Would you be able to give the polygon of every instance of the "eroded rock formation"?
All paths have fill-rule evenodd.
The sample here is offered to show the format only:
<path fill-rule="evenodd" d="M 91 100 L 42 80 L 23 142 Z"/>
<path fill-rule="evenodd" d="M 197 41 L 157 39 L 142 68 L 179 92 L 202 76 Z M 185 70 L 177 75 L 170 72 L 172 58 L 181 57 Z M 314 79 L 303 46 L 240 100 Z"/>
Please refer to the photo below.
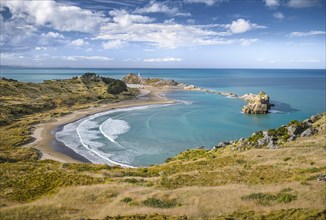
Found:
<path fill-rule="evenodd" d="M 258 94 L 246 94 L 241 97 L 239 97 L 247 102 L 247 104 L 242 109 L 243 112 L 247 114 L 267 114 L 272 106 L 274 105 L 270 103 L 270 99 L 268 95 L 264 92 L 263 91 Z"/>

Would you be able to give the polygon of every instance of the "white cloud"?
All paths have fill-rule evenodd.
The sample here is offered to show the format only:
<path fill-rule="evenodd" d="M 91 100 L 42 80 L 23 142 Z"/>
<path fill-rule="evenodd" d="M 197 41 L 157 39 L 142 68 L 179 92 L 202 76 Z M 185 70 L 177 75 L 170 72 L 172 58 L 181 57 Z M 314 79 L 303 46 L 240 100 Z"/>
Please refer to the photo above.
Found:
<path fill-rule="evenodd" d="M 266 6 L 273 8 L 278 7 L 280 5 L 279 0 L 264 0 Z"/>
<path fill-rule="evenodd" d="M 119 40 L 112 40 L 114 41 L 109 41 L 105 43 L 102 43 L 102 47 L 105 49 L 117 49 L 121 48 L 125 45 L 127 44 L 123 41 Z"/>
<path fill-rule="evenodd" d="M 273 15 L 273 17 L 279 20 L 283 20 L 284 18 L 285 17 L 283 13 L 279 12 L 275 12 Z"/>
<path fill-rule="evenodd" d="M 308 32 L 294 32 L 290 33 L 290 36 L 293 37 L 303 37 L 310 36 L 321 35 L 325 35 L 326 33 L 325 31 L 310 31 Z"/>
<path fill-rule="evenodd" d="M 316 59 L 303 59 L 301 60 L 290 60 L 290 62 L 297 63 L 320 63 L 320 60 Z"/>
<path fill-rule="evenodd" d="M 45 37 L 54 38 L 62 38 L 63 40 L 64 36 L 62 34 L 55 32 L 47 32 L 49 33 L 44 34 L 46 33 L 42 33 L 41 36 Z"/>
<path fill-rule="evenodd" d="M 48 49 L 45 47 L 35 47 L 35 51 L 36 50 L 42 51 L 41 50 L 43 51 Z"/>
<path fill-rule="evenodd" d="M 72 41 L 71 40 L 70 45 L 78 47 L 80 47 L 90 44 L 82 39 L 77 39 Z"/>
<path fill-rule="evenodd" d="M 126 10 L 114 10 L 109 12 L 109 14 L 113 17 L 113 21 L 123 27 L 133 24 L 138 23 L 149 23 L 154 21 L 155 19 L 146 16 L 138 15 L 133 15 L 129 14 Z"/>
<path fill-rule="evenodd" d="M 173 22 L 155 23 L 148 23 L 149 21 L 146 16 L 132 15 L 129 14 L 124 10 L 119 11 L 115 10 L 110 12 L 113 22 L 108 23 L 102 27 L 100 33 L 93 39 L 115 41 L 119 40 L 125 42 L 145 43 L 163 48 L 167 48 L 188 47 L 204 45 L 217 45 L 230 43 L 230 41 L 219 37 L 222 36 L 228 36 L 233 33 L 227 32 L 220 32 L 209 30 L 211 28 L 216 27 L 216 25 L 210 26 L 211 25 L 202 26 L 177 24 Z M 225 28 L 224 25 L 219 25 L 218 28 Z M 250 25 L 255 26 L 255 23 Z"/>
<path fill-rule="evenodd" d="M 2 7 L 7 7 L 12 14 L 12 18 L 13 20 L 17 19 L 24 20 L 25 23 L 35 26 L 49 26 L 57 30 L 62 31 L 94 32 L 99 28 L 100 24 L 107 20 L 102 13 L 98 12 L 93 12 L 89 10 L 79 8 L 79 7 L 55 2 L 57 1 L 51 0 L 46 1 L 2 1 Z"/>
<path fill-rule="evenodd" d="M 110 61 L 114 59 L 112 58 L 101 56 L 64 56 L 66 57 L 62 57 L 62 59 L 70 61 L 78 61 L 82 60 L 95 61 Z"/>
<path fill-rule="evenodd" d="M 133 12 L 136 13 L 144 14 L 151 13 L 164 13 L 169 15 L 178 16 L 191 16 L 191 14 L 189 13 L 185 13 L 179 12 L 179 9 L 175 7 L 171 7 L 167 6 L 164 2 L 161 2 L 151 1 L 146 7 L 142 8 L 138 8 Z"/>
<path fill-rule="evenodd" d="M 224 26 L 227 28 L 229 28 L 232 33 L 237 34 L 246 32 L 252 29 L 258 29 L 267 28 L 264 26 L 260 26 L 256 24 L 250 22 L 249 20 L 247 21 L 243 19 L 237 19 L 237 20 L 232 22 L 231 24 L 227 25 Z"/>
<path fill-rule="evenodd" d="M 321 4 L 321 0 L 288 0 L 290 1 L 286 4 L 290 7 L 295 8 L 304 8 L 320 6 Z"/>
<path fill-rule="evenodd" d="M 258 39 L 241 39 L 239 40 L 241 45 L 242 46 L 249 46 L 258 41 Z"/>
<path fill-rule="evenodd" d="M 0 13 L 0 31 L 1 35 L 0 40 L 1 52 L 13 52 L 22 51 L 35 48 L 36 43 L 38 38 L 39 38 L 37 34 L 36 33 L 37 29 L 31 25 L 25 24 L 24 20 L 19 18 L 15 19 L 11 19 L 4 21 L 4 19 Z M 1 4 L 3 3 L 2 1 Z"/>
<path fill-rule="evenodd" d="M 142 60 L 145 62 L 179 62 L 183 60 L 180 58 L 166 57 L 164 58 L 152 58 Z"/>
<path fill-rule="evenodd" d="M 185 3 L 202 3 L 208 5 L 206 6 L 211 6 L 215 4 L 221 3 L 226 1 L 228 0 L 184 0 Z"/>

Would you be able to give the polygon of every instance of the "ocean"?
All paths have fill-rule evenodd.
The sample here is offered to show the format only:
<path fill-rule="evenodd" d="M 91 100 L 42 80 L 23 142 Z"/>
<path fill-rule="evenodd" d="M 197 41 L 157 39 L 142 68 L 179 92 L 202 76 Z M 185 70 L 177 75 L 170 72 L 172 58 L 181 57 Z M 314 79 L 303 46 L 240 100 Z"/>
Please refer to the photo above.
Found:
<path fill-rule="evenodd" d="M 64 79 L 89 72 L 93 72 L 100 75 L 120 79 L 128 73 L 140 73 L 142 77 L 155 77 L 170 79 L 208 89 L 225 92 L 232 92 L 242 95 L 246 93 L 257 93 L 264 90 L 271 98 L 271 102 L 276 105 L 268 115 L 247 115 L 240 113 L 245 101 L 212 94 L 192 91 L 178 91 L 165 94 L 168 98 L 177 100 L 176 104 L 145 106 L 122 109 L 117 109 L 93 115 L 63 126 L 61 130 L 55 133 L 57 140 L 94 163 L 105 163 L 136 167 L 162 163 L 168 158 L 188 149 L 202 147 L 209 149 L 221 141 L 233 140 L 250 136 L 254 131 L 275 128 L 287 123 L 292 120 L 303 120 L 314 114 L 326 111 L 325 103 L 326 97 L 326 77 L 325 70 L 293 70 L 263 69 L 82 69 L 62 68 L 58 69 L 48 68 L 44 69 L 20 68 L 1 68 L 1 76 L 27 82 L 39 82 L 50 79 Z"/>

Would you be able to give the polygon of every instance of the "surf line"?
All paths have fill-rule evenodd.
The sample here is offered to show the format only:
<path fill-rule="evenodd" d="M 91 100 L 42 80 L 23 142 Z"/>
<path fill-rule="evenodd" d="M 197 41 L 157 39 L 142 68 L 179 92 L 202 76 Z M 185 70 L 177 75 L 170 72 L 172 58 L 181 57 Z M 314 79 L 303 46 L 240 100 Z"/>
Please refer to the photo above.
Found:
<path fill-rule="evenodd" d="M 114 140 L 114 138 L 113 138 L 108 135 L 107 136 L 103 130 L 103 124 L 106 122 L 104 122 L 100 125 L 99 129 L 102 134 L 110 141 L 113 143 L 117 144 L 118 146 L 122 147 L 119 143 Z M 112 120 L 114 119 L 111 118 L 107 119 L 107 120 L 111 119 Z"/>
<path fill-rule="evenodd" d="M 111 163 L 111 164 L 118 165 L 122 167 L 129 168 L 136 168 L 136 167 L 129 165 L 113 161 L 114 160 L 110 160 L 110 159 L 105 157 L 96 151 L 92 149 L 86 144 L 84 142 L 82 139 L 80 134 L 79 131 L 80 126 L 86 122 L 90 120 L 88 119 L 85 120 L 79 124 L 76 130 L 78 136 L 81 144 L 88 150 L 94 153 L 101 158 Z"/>

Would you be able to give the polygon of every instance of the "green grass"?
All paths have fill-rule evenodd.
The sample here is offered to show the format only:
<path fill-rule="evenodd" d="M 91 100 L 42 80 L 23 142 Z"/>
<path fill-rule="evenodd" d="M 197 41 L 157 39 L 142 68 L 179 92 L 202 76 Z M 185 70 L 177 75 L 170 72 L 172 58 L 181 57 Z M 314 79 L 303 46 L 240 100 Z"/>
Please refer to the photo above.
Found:
<path fill-rule="evenodd" d="M 67 186 L 86 185 L 105 183 L 106 180 L 103 178 L 93 177 L 89 175 L 83 174 L 77 171 L 68 170 L 63 168 L 60 163 L 45 161 L 44 162 L 32 163 L 23 162 L 11 163 L 0 163 L 0 174 L 1 178 L 0 187 L 0 197 L 13 201 L 24 202 L 34 200 L 46 194 L 52 193 L 56 192 L 59 188 Z"/>

